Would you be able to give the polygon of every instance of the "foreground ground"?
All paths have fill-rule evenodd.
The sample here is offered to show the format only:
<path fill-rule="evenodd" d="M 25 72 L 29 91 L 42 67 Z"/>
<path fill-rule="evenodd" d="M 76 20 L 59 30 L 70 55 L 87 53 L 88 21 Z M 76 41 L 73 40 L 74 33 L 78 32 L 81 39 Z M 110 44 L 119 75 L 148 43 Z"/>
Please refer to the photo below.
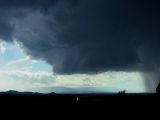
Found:
<path fill-rule="evenodd" d="M 116 105 L 131 104 L 129 105 L 137 104 L 144 105 L 146 106 L 150 104 L 155 105 L 160 105 L 160 94 L 157 93 L 153 94 L 127 94 L 123 93 L 113 94 L 57 94 L 53 93 L 49 94 L 29 93 L 29 92 L 22 93 L 14 91 L 8 91 L 10 92 L 6 92 L 0 93 L 0 101 L 1 105 L 3 103 L 8 105 L 11 104 L 11 105 L 20 104 L 26 105 L 28 104 L 39 105 L 37 104 L 44 105 L 51 105 L 74 104 L 101 104 L 112 105 Z"/>

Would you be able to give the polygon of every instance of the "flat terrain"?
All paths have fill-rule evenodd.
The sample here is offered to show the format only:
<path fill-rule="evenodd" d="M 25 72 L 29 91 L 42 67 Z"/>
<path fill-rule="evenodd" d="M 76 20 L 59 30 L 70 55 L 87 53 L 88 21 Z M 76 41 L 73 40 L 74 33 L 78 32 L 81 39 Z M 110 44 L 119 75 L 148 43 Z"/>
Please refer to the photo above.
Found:
<path fill-rule="evenodd" d="M 8 92 L 4 92 L 0 93 L 0 101 L 1 105 L 3 103 L 9 105 L 23 104 L 24 105 L 31 104 L 36 105 L 40 104 L 41 105 L 53 105 L 72 104 L 97 104 L 116 105 L 123 105 L 128 104 L 132 105 L 136 104 L 143 105 L 147 106 L 151 104 L 152 105 L 160 105 L 160 94 L 157 93 L 153 94 L 127 94 L 123 93 L 113 94 L 54 94 L 56 93 L 44 94 L 37 93 L 25 92 L 23 93 L 14 91 L 10 91 Z"/>

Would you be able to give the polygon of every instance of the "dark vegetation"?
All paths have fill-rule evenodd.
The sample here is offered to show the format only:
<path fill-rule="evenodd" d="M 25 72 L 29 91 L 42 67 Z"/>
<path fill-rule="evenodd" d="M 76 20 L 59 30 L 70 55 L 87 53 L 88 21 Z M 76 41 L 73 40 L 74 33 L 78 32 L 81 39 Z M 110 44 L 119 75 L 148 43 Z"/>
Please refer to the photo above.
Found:
<path fill-rule="evenodd" d="M 130 105 L 137 104 L 143 105 L 154 104 L 159 105 L 160 99 L 160 93 L 148 94 L 150 93 L 134 94 L 126 94 L 125 91 L 122 91 L 116 94 L 55 94 L 57 93 L 43 94 L 39 93 L 25 92 L 9 91 L 7 92 L 1 92 L 0 95 L 0 103 L 5 103 L 8 105 L 14 105 L 18 104 L 29 105 L 33 104 L 36 105 L 48 105 L 50 106 L 68 104 L 100 104 L 113 105 L 117 105 L 132 104 Z"/>
<path fill-rule="evenodd" d="M 156 90 L 157 90 L 157 93 L 145 93 L 137 94 L 139 93 L 133 94 L 128 94 L 124 91 L 121 91 L 117 93 L 113 94 L 109 93 L 107 94 L 101 93 L 103 94 L 57 94 L 53 92 L 54 93 L 45 94 L 29 92 L 22 92 L 12 91 L 4 92 L 0 92 L 0 106 L 14 106 L 15 108 L 20 105 L 22 107 L 34 106 L 39 107 L 49 107 L 54 108 L 58 106 L 58 108 L 62 105 L 86 105 L 86 104 L 89 105 L 96 104 L 112 108 L 114 106 L 118 107 L 117 106 L 121 108 L 126 105 L 126 106 L 131 107 L 136 107 L 136 109 L 141 108 L 155 107 L 159 108 L 160 102 L 160 85 L 159 85 Z"/>

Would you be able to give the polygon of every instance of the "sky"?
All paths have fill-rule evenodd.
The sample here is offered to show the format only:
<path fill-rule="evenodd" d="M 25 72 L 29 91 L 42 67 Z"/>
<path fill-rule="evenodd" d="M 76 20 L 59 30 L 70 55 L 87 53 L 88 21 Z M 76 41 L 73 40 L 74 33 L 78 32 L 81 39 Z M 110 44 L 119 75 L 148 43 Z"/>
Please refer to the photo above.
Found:
<path fill-rule="evenodd" d="M 145 91 L 144 82 L 140 74 L 134 72 L 130 73 L 124 72 L 109 72 L 101 73 L 94 75 L 81 74 L 71 75 L 57 75 L 53 74 L 52 70 L 52 66 L 46 63 L 45 61 L 41 60 L 37 60 L 33 59 L 26 55 L 21 47 L 16 42 L 11 44 L 1 42 L 0 47 L 0 67 L 1 65 L 0 72 L 0 91 L 16 90 L 21 91 L 30 91 L 46 93 L 51 92 L 55 92 L 48 89 L 58 87 L 75 88 L 73 89 L 86 87 L 91 88 L 101 88 L 103 92 L 118 92 L 118 90 L 125 90 L 128 92 L 143 92 Z M 61 93 L 65 92 L 62 89 Z"/>
<path fill-rule="evenodd" d="M 159 74 L 160 70 L 160 43 L 159 39 L 160 23 L 160 7 L 159 9 L 160 2 L 155 0 L 141 0 L 137 1 L 133 0 L 70 0 L 67 1 L 63 0 L 6 0 L 4 1 L 0 1 L 0 52 L 1 56 L 0 59 L 2 82 L 3 89 L 11 89 L 14 85 L 14 89 L 29 90 L 33 91 L 33 89 L 41 90 L 37 87 L 41 87 L 41 89 L 54 87 L 56 86 L 76 88 L 81 87 L 95 87 L 115 89 L 126 89 L 127 91 L 142 92 L 155 92 L 155 89 L 160 82 L 160 78 Z"/>

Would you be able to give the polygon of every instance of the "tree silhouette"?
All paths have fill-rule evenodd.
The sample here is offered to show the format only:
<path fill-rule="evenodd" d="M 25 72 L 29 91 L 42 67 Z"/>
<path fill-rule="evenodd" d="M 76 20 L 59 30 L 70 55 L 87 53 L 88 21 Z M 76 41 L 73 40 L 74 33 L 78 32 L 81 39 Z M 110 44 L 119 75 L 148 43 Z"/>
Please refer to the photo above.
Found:
<path fill-rule="evenodd" d="M 157 88 L 156 87 L 156 92 L 159 93 L 160 93 L 160 82 Z"/>

